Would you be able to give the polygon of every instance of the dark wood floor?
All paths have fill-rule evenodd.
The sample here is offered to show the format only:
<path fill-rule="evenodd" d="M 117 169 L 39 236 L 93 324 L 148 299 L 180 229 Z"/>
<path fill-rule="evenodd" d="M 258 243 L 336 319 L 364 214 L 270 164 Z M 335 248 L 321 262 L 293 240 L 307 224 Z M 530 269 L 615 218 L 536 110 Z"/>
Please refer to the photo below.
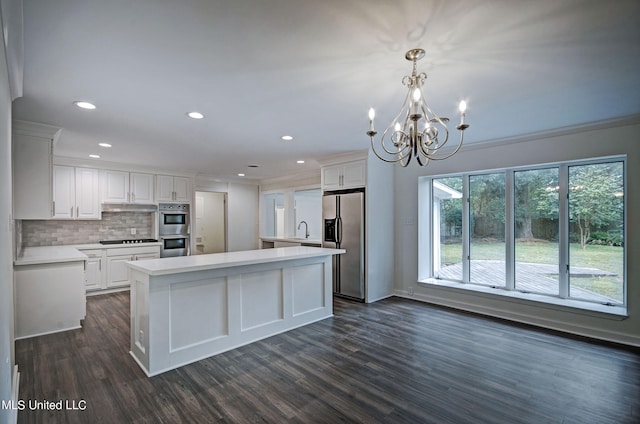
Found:
<path fill-rule="evenodd" d="M 84 329 L 18 341 L 15 354 L 21 375 L 20 399 L 77 402 L 86 401 L 86 409 L 61 411 L 23 410 L 18 413 L 20 423 L 252 423 L 256 422 L 327 423 L 351 422 L 370 423 L 537 423 L 640 423 L 640 352 L 566 337 L 560 335 L 397 298 L 393 298 L 367 305 L 336 299 L 334 317 L 147 379 L 129 354 L 129 293 L 89 297 Z"/>

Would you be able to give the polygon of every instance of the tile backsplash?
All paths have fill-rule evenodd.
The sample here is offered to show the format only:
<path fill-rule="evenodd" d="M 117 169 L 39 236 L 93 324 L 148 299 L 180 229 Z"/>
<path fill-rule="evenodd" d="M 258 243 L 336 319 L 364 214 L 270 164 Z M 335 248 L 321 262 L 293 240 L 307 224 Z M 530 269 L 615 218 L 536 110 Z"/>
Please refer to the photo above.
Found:
<path fill-rule="evenodd" d="M 102 212 L 102 220 L 22 220 L 22 246 L 26 247 L 79 244 L 96 243 L 101 240 L 151 238 L 155 235 L 154 227 L 155 219 L 155 213 L 127 212 Z M 131 235 L 131 228 L 136 228 L 136 235 Z"/>

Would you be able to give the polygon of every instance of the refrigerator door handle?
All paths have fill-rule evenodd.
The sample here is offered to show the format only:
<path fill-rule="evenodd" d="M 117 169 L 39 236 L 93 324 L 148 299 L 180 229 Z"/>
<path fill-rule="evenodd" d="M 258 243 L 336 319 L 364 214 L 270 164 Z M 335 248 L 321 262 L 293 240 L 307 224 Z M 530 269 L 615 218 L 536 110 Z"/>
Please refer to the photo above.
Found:
<path fill-rule="evenodd" d="M 338 217 L 336 221 L 336 237 L 337 243 L 342 243 L 342 218 L 340 217 Z"/>

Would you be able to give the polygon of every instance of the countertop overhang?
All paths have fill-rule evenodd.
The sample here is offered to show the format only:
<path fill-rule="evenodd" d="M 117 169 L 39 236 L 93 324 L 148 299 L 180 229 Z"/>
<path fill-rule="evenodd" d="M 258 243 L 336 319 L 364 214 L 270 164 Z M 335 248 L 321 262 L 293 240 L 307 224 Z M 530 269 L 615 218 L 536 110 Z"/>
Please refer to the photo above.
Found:
<path fill-rule="evenodd" d="M 346 253 L 345 249 L 336 249 L 300 246 L 290 247 L 232 252 L 153 259 L 142 261 L 127 261 L 129 267 L 152 276 L 167 275 L 186 272 L 199 271 L 265 263 L 325 256 Z"/>
<path fill-rule="evenodd" d="M 89 257 L 74 247 L 68 246 L 46 246 L 44 247 L 26 247 L 21 250 L 20 254 L 14 262 L 14 266 L 33 265 L 51 263 L 72 262 L 85 260 Z"/>

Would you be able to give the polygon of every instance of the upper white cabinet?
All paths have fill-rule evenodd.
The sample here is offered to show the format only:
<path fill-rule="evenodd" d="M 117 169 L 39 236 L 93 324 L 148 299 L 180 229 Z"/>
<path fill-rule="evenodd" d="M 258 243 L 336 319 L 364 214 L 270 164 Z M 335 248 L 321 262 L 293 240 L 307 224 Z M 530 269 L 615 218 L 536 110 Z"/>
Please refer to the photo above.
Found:
<path fill-rule="evenodd" d="M 105 170 L 102 174 L 102 203 L 134 203 L 149 204 L 154 203 L 153 192 L 154 194 L 154 174 L 132 173 L 123 171 Z"/>
<path fill-rule="evenodd" d="M 138 203 L 149 204 L 154 203 L 154 175 L 141 173 L 130 173 L 130 180 L 131 202 L 134 203 Z"/>
<path fill-rule="evenodd" d="M 99 192 L 99 173 L 97 169 L 54 165 L 53 170 L 53 193 L 54 213 L 53 217 L 57 219 L 101 219 L 100 201 Z"/>
<path fill-rule="evenodd" d="M 322 168 L 322 190 L 339 190 L 360 187 L 364 187 L 366 184 L 366 162 L 362 160 L 355 161 L 336 165 L 327 166 Z"/>
<path fill-rule="evenodd" d="M 15 219 L 50 219 L 53 215 L 52 183 L 53 179 L 52 167 L 53 146 L 61 129 L 51 126 L 21 121 L 14 121 L 12 128 L 12 158 L 13 180 L 13 213 Z"/>
<path fill-rule="evenodd" d="M 190 182 L 189 178 L 183 177 L 163 175 L 157 175 L 156 197 L 157 201 L 174 201 L 189 202 L 191 199 L 190 186 Z"/>

